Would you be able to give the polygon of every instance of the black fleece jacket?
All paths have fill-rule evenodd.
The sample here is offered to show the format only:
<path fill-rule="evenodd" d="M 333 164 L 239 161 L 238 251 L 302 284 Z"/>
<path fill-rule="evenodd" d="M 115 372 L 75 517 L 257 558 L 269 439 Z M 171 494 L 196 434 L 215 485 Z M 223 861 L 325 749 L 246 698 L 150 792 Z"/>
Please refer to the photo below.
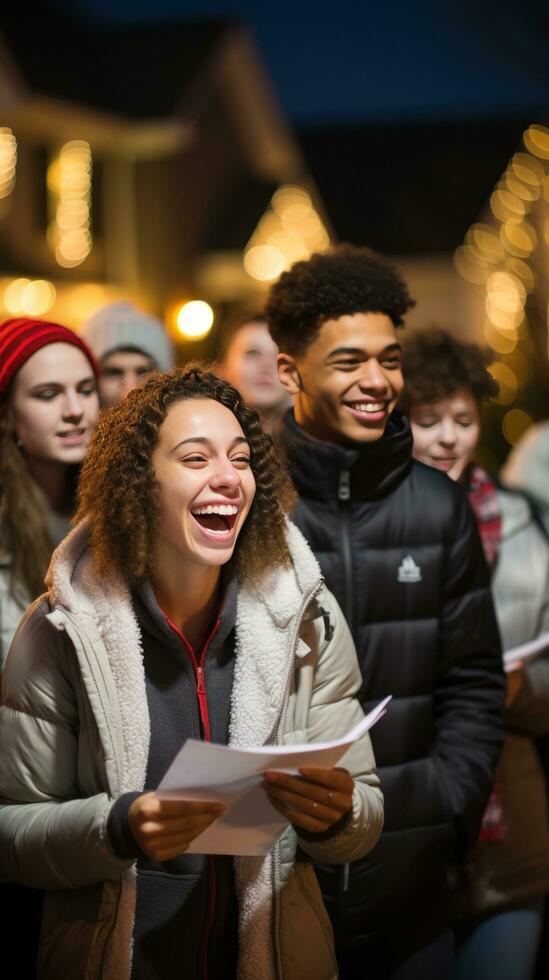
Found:
<path fill-rule="evenodd" d="M 326 867 L 316 868 L 340 949 L 353 946 L 397 950 L 400 955 L 438 935 L 450 922 L 448 877 L 452 865 L 476 839 L 501 746 L 504 690 L 500 642 L 489 587 L 489 580 L 475 521 L 464 492 L 445 475 L 411 459 L 412 439 L 408 420 L 394 412 L 383 439 L 364 446 L 341 447 L 310 438 L 296 423 L 291 411 L 285 418 L 282 439 L 299 500 L 292 518 L 312 546 L 329 588 L 334 592 L 352 628 L 364 680 L 360 698 L 365 712 L 388 693 L 394 696 L 386 716 L 371 733 L 385 798 L 385 830 L 371 854 L 342 871 Z"/>

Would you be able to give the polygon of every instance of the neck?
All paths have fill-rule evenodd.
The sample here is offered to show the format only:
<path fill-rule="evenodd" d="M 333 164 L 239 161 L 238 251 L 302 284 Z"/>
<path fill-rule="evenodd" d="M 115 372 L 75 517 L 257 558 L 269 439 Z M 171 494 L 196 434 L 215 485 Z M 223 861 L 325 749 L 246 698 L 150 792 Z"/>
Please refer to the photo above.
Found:
<path fill-rule="evenodd" d="M 294 417 L 296 422 L 306 433 L 319 441 L 339 445 L 339 441 L 332 432 L 325 427 L 318 423 L 316 419 L 309 413 L 299 399 L 295 399 L 294 404 Z"/>
<path fill-rule="evenodd" d="M 221 566 L 195 566 L 191 568 L 174 568 L 171 563 L 157 563 L 152 576 L 152 587 L 159 606 L 172 622 L 184 635 L 195 650 L 200 647 L 205 638 L 206 632 L 211 622 L 218 600 Z"/>
<path fill-rule="evenodd" d="M 26 456 L 26 462 L 31 476 L 44 493 L 52 509 L 58 513 L 62 513 L 68 510 L 72 503 L 67 492 L 67 465 L 61 462 L 49 460 L 43 460 L 30 456 Z"/>

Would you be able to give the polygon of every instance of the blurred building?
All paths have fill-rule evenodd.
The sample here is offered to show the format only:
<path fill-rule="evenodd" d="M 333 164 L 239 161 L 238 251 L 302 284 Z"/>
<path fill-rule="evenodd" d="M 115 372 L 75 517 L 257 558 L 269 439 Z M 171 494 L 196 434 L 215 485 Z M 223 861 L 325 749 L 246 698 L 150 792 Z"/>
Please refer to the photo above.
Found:
<path fill-rule="evenodd" d="M 0 41 L 0 314 L 23 313 L 52 316 L 76 326 L 100 304 L 124 296 L 169 320 L 182 301 L 200 297 L 220 311 L 233 302 L 258 302 L 258 294 L 294 259 L 330 241 L 312 179 L 294 135 L 278 106 L 252 38 L 241 25 L 224 21 L 191 22 L 120 29 L 79 21 L 49 2 L 24 14 L 14 5 L 3 11 Z"/>

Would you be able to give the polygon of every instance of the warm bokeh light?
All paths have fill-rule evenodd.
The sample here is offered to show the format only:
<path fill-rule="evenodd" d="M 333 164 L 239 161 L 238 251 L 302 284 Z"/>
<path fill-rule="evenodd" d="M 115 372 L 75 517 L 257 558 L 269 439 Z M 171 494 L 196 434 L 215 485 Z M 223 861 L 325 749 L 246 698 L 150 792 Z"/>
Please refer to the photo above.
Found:
<path fill-rule="evenodd" d="M 500 354 L 509 354 L 514 351 L 518 342 L 518 335 L 507 332 L 503 332 L 496 327 L 488 317 L 484 323 L 483 332 L 485 340 L 493 350 Z"/>
<path fill-rule="evenodd" d="M 509 191 L 500 188 L 492 193 L 490 200 L 490 205 L 492 212 L 497 219 L 503 222 L 508 221 L 520 221 L 525 215 L 526 211 L 524 202 Z"/>
<path fill-rule="evenodd" d="M 524 433 L 533 423 L 533 419 L 528 413 L 521 409 L 512 409 L 505 413 L 502 423 L 502 428 L 503 434 L 507 442 L 512 446 L 516 444 Z"/>
<path fill-rule="evenodd" d="M 525 221 L 519 224 L 512 222 L 506 222 L 502 225 L 500 234 L 502 243 L 508 252 L 513 256 L 520 258 L 527 258 L 534 250 L 537 243 L 537 236 L 535 230 L 530 224 Z"/>
<path fill-rule="evenodd" d="M 7 311 L 14 314 L 22 312 L 22 307 L 21 303 L 23 291 L 30 283 L 29 278 L 17 278 L 10 283 L 5 290 L 4 295 L 4 305 Z"/>
<path fill-rule="evenodd" d="M 260 281 L 271 281 L 277 278 L 284 270 L 286 264 L 285 257 L 278 249 L 269 244 L 254 246 L 247 250 L 244 257 L 244 266 L 245 270 L 251 277 Z"/>
<path fill-rule="evenodd" d="M 499 361 L 489 367 L 489 371 L 497 382 L 499 386 L 499 393 L 491 399 L 499 404 L 504 405 L 512 403 L 515 399 L 518 388 L 518 384 L 516 376 L 511 367 L 503 362 Z"/>
<path fill-rule="evenodd" d="M 518 179 L 524 183 L 535 187 L 543 180 L 544 174 L 544 168 L 541 162 L 527 153 L 518 152 L 514 155 L 509 164 L 509 169 Z"/>
<path fill-rule="evenodd" d="M 544 160 L 549 160 L 549 128 L 540 124 L 533 124 L 528 128 L 523 137 L 525 145 L 531 154 Z"/>
<path fill-rule="evenodd" d="M 535 286 L 536 280 L 535 272 L 528 263 L 515 257 L 507 257 L 505 264 L 505 271 L 508 271 L 520 279 L 523 283 L 527 292 L 531 292 Z"/>
<path fill-rule="evenodd" d="M 521 199 L 528 205 L 536 200 L 540 197 L 540 189 L 539 184 L 533 185 L 524 183 L 513 174 L 513 171 L 508 171 L 506 175 L 505 182 L 506 187 L 512 194 Z"/>
<path fill-rule="evenodd" d="M 313 209 L 312 202 L 310 196 L 306 190 L 296 185 L 285 185 L 278 189 L 273 196 L 272 201 L 273 209 L 280 215 L 283 220 L 292 221 L 300 221 L 307 217 Z"/>
<path fill-rule="evenodd" d="M 489 275 L 489 267 L 487 262 L 483 264 L 478 261 L 478 257 L 468 244 L 458 247 L 454 253 L 453 259 L 456 269 L 462 278 L 475 285 L 484 285 Z"/>
<path fill-rule="evenodd" d="M 471 227 L 466 236 L 466 243 L 472 248 L 476 248 L 482 257 L 491 262 L 496 263 L 502 260 L 504 256 L 504 250 L 500 240 L 495 230 L 488 225 L 479 223 Z"/>
<path fill-rule="evenodd" d="M 529 357 L 521 349 L 517 349 L 506 357 L 506 362 L 512 369 L 516 377 L 519 387 L 524 387 L 527 383 L 530 377 L 531 371 L 531 365 Z"/>
<path fill-rule="evenodd" d="M 192 300 L 182 304 L 175 310 L 175 320 L 178 331 L 184 338 L 191 339 L 199 339 L 206 336 L 210 331 L 214 321 L 214 313 L 210 305 L 204 301 L 200 300 Z"/>
<path fill-rule="evenodd" d="M 56 292 L 53 284 L 45 280 L 32 280 L 25 278 L 19 278 L 12 281 L 5 290 L 3 299 L 6 310 L 13 314 L 21 314 L 31 316 L 40 316 L 49 311 L 55 302 Z"/>
<path fill-rule="evenodd" d="M 93 244 L 91 230 L 92 157 L 90 145 L 84 140 L 74 140 L 64 145 L 59 154 L 50 164 L 47 174 L 47 185 L 50 198 L 50 213 L 52 217 L 48 230 L 48 244 L 54 252 L 58 264 L 66 268 L 74 267 L 82 263 L 90 252 Z"/>
<path fill-rule="evenodd" d="M 0 199 L 8 197 L 14 188 L 16 174 L 17 152 L 17 142 L 12 130 L 8 127 L 0 127 Z"/>
<path fill-rule="evenodd" d="M 310 194 L 302 187 L 295 185 L 283 185 L 274 194 L 269 208 L 260 220 L 245 250 L 243 262 L 245 271 L 250 277 L 261 282 L 272 282 L 295 262 L 307 258 L 315 251 L 322 251 L 329 246 L 330 240 L 328 232 L 320 216 L 315 209 Z"/>

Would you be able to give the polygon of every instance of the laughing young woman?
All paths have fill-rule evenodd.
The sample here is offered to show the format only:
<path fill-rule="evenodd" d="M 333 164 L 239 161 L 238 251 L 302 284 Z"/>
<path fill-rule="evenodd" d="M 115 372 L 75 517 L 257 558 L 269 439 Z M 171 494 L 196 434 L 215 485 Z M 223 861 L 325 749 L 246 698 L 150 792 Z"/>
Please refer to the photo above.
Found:
<path fill-rule="evenodd" d="M 266 773 L 265 792 L 290 825 L 267 858 L 215 858 L 185 853 L 191 841 L 221 814 L 218 804 L 160 801 L 154 791 L 184 739 L 192 737 L 243 746 L 269 742 L 316 741 L 343 733 L 362 716 L 355 696 L 361 682 L 352 641 L 338 606 L 322 584 L 318 565 L 298 531 L 286 522 L 287 485 L 257 418 L 229 383 L 195 369 L 154 376 L 101 418 L 82 475 L 77 527 L 55 553 L 49 575 L 49 592 L 34 604 L 18 632 L 10 653 L 0 729 L 4 750 L 0 763 L 0 844 L 4 872 L 25 884 L 48 889 L 39 963 L 39 976 L 112 980 L 186 977 L 230 980 L 327 980 L 337 975 L 329 924 L 308 858 L 334 863 L 350 861 L 372 848 L 382 828 L 382 802 L 368 736 L 349 751 L 340 770 L 305 770 L 297 777 Z"/>

